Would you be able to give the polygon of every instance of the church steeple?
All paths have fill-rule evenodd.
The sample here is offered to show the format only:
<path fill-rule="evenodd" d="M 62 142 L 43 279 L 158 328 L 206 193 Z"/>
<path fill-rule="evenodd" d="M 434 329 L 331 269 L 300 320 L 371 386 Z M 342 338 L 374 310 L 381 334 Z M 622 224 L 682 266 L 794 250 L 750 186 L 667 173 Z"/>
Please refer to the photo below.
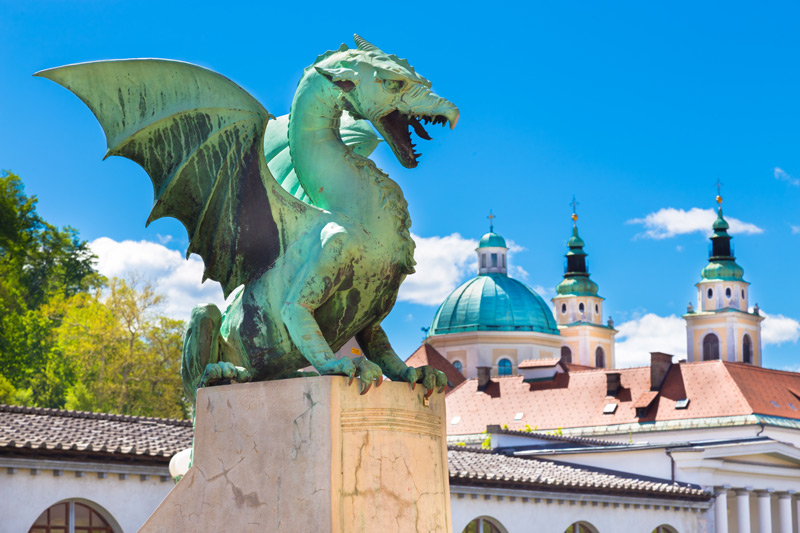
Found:
<path fill-rule="evenodd" d="M 576 210 L 577 203 L 573 195 L 572 208 L 572 234 L 567 243 L 566 264 L 563 279 L 556 287 L 556 295 L 553 300 L 556 319 L 565 342 L 561 350 L 561 360 L 589 366 L 608 368 L 614 368 L 614 337 L 616 332 L 610 319 L 607 326 L 602 324 L 602 308 L 604 299 L 598 295 L 598 285 L 590 277 L 586 261 L 585 243 L 580 237 L 577 225 L 578 217 Z"/>
<path fill-rule="evenodd" d="M 736 262 L 730 236 L 728 232 L 729 226 L 723 215 L 721 198 L 718 182 L 717 207 L 717 217 L 713 223 L 708 263 L 701 272 L 701 280 L 697 285 L 697 307 L 690 306 L 684 317 L 687 324 L 687 355 L 689 362 L 720 359 L 757 365 L 761 365 L 761 317 L 756 309 L 751 313 L 748 309 L 749 283 L 743 279 L 743 270 Z"/>
<path fill-rule="evenodd" d="M 490 209 L 490 215 L 487 217 L 490 221 L 490 232 L 483 235 L 476 250 L 478 255 L 479 275 L 484 275 L 492 273 L 507 275 L 507 256 L 508 248 L 503 237 L 493 231 L 493 221 L 496 217 Z"/>

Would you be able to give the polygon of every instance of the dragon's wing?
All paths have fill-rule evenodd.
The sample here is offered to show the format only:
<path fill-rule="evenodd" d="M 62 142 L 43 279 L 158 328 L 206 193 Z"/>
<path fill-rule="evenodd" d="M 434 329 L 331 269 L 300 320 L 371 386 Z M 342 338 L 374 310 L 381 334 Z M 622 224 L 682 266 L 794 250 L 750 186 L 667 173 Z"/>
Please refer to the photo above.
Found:
<path fill-rule="evenodd" d="M 322 212 L 288 195 L 272 177 L 263 156 L 263 138 L 269 114 L 252 96 L 227 78 L 206 69 L 183 62 L 147 59 L 136 59 L 78 64 L 46 70 L 35 74 L 54 81 L 76 94 L 94 113 L 106 134 L 109 155 L 119 155 L 135 161 L 143 167 L 153 181 L 155 202 L 147 222 L 170 215 L 183 223 L 189 235 L 188 255 L 196 252 L 205 262 L 204 278 L 219 280 L 227 297 L 232 290 L 270 268 L 297 231 L 307 227 L 307 220 Z"/>
<path fill-rule="evenodd" d="M 282 115 L 271 122 L 264 139 L 264 148 L 265 156 L 269 169 L 276 180 L 289 194 L 306 203 L 313 205 L 299 181 L 294 170 L 289 148 L 288 135 L 288 129 L 289 115 Z M 345 111 L 341 116 L 340 134 L 344 143 L 360 156 L 367 157 L 375 150 L 381 140 L 366 120 L 356 120 Z"/>

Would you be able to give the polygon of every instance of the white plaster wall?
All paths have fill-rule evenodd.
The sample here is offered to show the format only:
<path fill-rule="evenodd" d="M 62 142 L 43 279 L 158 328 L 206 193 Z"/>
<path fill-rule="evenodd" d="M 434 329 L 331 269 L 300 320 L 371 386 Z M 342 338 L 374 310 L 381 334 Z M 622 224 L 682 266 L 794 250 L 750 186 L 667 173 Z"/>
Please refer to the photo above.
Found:
<path fill-rule="evenodd" d="M 8 474 L 7 462 L 3 462 L 0 479 L 0 533 L 18 533 L 27 531 L 42 512 L 54 504 L 66 500 L 74 499 L 83 500 L 100 510 L 102 514 L 113 520 L 112 526 L 118 526 L 124 533 L 137 531 L 174 485 L 172 480 L 162 481 L 160 475 L 150 475 L 148 480 L 142 481 L 138 474 L 129 474 L 127 479 L 122 480 L 117 473 L 108 473 L 105 479 L 98 478 L 97 472 L 87 471 L 83 477 L 76 477 L 75 472 L 64 470 L 60 476 L 54 476 L 52 469 L 41 469 L 37 475 L 31 475 L 29 468 L 18 468 L 15 474 Z M 168 476 L 168 470 L 164 468 L 162 474 Z"/>
<path fill-rule="evenodd" d="M 714 531 L 713 513 L 710 509 L 664 506 L 666 501 L 644 500 L 606 498 L 602 500 L 581 499 L 576 495 L 566 495 L 570 499 L 558 500 L 558 493 L 538 493 L 539 498 L 529 497 L 526 503 L 522 498 L 523 491 L 500 491 L 503 495 L 486 492 L 482 494 L 460 494 L 459 487 L 451 486 L 451 505 L 454 533 L 460 533 L 471 520 L 481 516 L 492 518 L 509 533 L 563 533 L 569 525 L 577 521 L 585 521 L 593 525 L 599 533 L 640 532 L 649 532 L 661 525 L 670 525 L 680 533 L 709 533 Z"/>

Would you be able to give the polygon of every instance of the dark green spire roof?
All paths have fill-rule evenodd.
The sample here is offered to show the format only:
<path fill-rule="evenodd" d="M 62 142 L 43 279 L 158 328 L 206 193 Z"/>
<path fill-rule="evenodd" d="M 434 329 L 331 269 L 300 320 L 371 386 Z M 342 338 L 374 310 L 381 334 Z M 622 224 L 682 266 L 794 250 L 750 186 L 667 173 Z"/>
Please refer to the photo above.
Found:
<path fill-rule="evenodd" d="M 709 263 L 702 271 L 701 276 L 703 280 L 735 280 L 739 281 L 743 280 L 743 269 L 735 262 L 735 258 L 731 244 L 732 237 L 728 234 L 729 225 L 723 216 L 721 205 L 718 209 L 718 216 L 712 226 L 714 232 L 710 238 L 712 243 L 709 255 Z"/>
<path fill-rule="evenodd" d="M 557 285 L 556 289 L 557 295 L 588 296 L 597 296 L 598 285 L 590 279 L 586 263 L 586 253 L 583 249 L 585 242 L 580 238 L 576 224 L 574 224 L 571 238 L 568 240 L 567 245 L 569 249 L 566 255 L 567 263 L 564 276 L 564 280 Z M 573 221 L 578 217 L 573 216 Z"/>

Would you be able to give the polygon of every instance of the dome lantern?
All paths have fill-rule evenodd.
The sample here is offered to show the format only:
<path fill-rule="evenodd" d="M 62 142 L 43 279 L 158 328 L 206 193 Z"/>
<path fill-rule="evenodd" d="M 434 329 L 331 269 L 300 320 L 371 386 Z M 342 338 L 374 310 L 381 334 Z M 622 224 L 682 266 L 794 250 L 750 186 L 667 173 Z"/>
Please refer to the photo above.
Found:
<path fill-rule="evenodd" d="M 483 235 L 476 250 L 478 257 L 478 275 L 495 274 L 507 275 L 507 255 L 508 249 L 505 239 L 501 236 L 493 231 L 493 219 L 497 217 L 490 210 L 490 232 Z"/>

